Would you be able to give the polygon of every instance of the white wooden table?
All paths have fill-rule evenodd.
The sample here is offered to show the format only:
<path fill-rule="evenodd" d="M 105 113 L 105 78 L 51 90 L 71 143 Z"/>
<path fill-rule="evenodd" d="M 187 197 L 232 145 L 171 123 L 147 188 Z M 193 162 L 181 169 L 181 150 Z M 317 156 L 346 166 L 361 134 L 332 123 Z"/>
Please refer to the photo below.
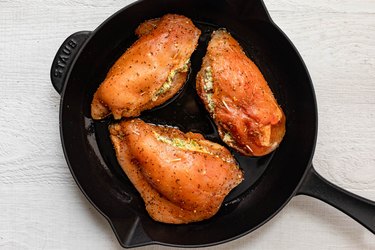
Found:
<path fill-rule="evenodd" d="M 72 33 L 82 30 L 93 30 L 110 15 L 133 1 L 107 0 L 96 1 L 78 0 L 44 1 L 0 0 L 0 249 L 121 249 L 107 222 L 86 200 L 74 182 L 63 156 L 58 127 L 59 96 L 51 86 L 49 76 L 50 65 L 57 49 L 65 38 Z M 298 48 L 307 65 L 315 86 L 319 111 L 319 132 L 314 164 L 318 172 L 334 183 L 356 194 L 375 200 L 375 0 L 321 0 L 317 1 L 287 0 L 264 0 L 271 16 Z M 277 216 L 264 226 L 252 233 L 232 242 L 208 249 L 375 249 L 375 236 L 354 221 L 337 210 L 313 198 L 297 196 Z M 139 249 L 166 249 L 161 246 L 149 246 Z"/>

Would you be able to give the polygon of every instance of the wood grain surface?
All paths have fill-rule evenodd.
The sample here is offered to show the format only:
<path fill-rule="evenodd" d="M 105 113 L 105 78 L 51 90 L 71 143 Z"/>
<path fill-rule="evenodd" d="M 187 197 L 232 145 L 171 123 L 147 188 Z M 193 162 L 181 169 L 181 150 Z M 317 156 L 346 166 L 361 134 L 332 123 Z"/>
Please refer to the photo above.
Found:
<path fill-rule="evenodd" d="M 0 249 L 121 249 L 107 222 L 86 200 L 74 182 L 63 156 L 59 133 L 59 105 L 60 97 L 51 86 L 49 75 L 52 60 L 58 48 L 66 37 L 77 31 L 94 29 L 113 13 L 133 1 L 105 0 L 100 1 L 78 0 L 44 1 L 0 0 L 0 212 Z M 356 194 L 375 201 L 375 0 L 264 0 L 272 18 L 293 42 L 301 54 L 308 68 L 315 86 L 319 112 L 319 135 L 313 164 L 319 173 L 332 182 Z M 356 222 L 332 207 L 312 198 L 300 196 L 294 198 L 275 218 L 256 231 L 239 239 L 210 249 L 375 249 L 375 237 Z M 167 249 L 161 246 L 148 246 L 140 249 Z"/>

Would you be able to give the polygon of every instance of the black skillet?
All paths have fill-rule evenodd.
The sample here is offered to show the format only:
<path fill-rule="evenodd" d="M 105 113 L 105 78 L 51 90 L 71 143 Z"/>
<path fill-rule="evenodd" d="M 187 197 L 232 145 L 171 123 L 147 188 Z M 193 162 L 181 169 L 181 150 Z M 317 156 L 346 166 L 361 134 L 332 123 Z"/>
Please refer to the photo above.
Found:
<path fill-rule="evenodd" d="M 60 118 L 60 126 L 61 138 L 66 159 L 75 180 L 87 198 L 109 221 L 121 245 L 125 247 L 132 247 L 150 244 L 158 244 L 185 247 L 193 247 L 213 245 L 235 239 L 252 231 L 265 223 L 283 208 L 292 197 L 301 194 L 312 196 L 327 202 L 352 217 L 372 232 L 375 233 L 375 203 L 350 193 L 330 183 L 319 175 L 311 165 L 317 136 L 317 107 L 312 83 L 307 70 L 298 52 L 282 31 L 273 23 L 261 0 L 222 0 L 218 1 L 198 0 L 142 0 L 124 8 L 109 18 L 93 32 L 86 31 L 74 33 L 63 43 L 54 60 L 51 71 L 52 84 L 61 95 Z M 214 125 L 200 101 L 195 91 L 195 78 L 212 31 L 221 27 L 227 28 L 240 43 L 262 71 L 275 95 L 286 114 L 287 120 L 285 137 L 279 148 L 268 156 L 257 158 L 245 157 L 233 152 L 245 174 L 245 181 L 228 195 L 218 213 L 210 220 L 184 225 L 171 225 L 155 222 L 147 214 L 142 200 L 117 163 L 107 130 L 108 124 L 114 122 L 111 118 L 94 122 L 90 116 L 90 105 L 93 94 L 114 62 L 135 39 L 134 30 L 144 20 L 161 16 L 167 13 L 176 13 L 185 15 L 192 19 L 202 32 L 198 48 L 192 57 L 192 68 L 187 82 L 182 90 L 171 100 L 162 106 L 143 113 L 141 118 L 149 122 L 176 126 L 185 131 L 201 132 L 208 139 L 221 143 Z"/>

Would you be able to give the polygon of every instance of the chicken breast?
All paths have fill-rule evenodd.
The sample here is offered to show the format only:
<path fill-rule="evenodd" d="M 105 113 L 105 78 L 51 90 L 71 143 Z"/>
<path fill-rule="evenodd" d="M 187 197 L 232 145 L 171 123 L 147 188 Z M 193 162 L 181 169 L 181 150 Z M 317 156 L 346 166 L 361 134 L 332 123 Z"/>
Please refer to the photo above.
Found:
<path fill-rule="evenodd" d="M 181 224 L 199 221 L 212 217 L 219 209 L 226 195 L 243 180 L 243 174 L 233 157 L 227 149 L 220 145 L 207 140 L 200 134 L 190 132 L 185 134 L 176 128 L 148 124 L 139 119 L 134 119 L 109 126 L 110 136 L 113 143 L 118 161 L 124 171 L 139 192 L 145 203 L 146 209 L 151 217 L 157 221 L 166 223 Z"/>
<path fill-rule="evenodd" d="M 275 149 L 280 143 L 285 133 L 285 115 L 275 99 L 271 90 L 262 74 L 254 62 L 247 57 L 238 42 L 223 28 L 214 32 L 208 45 L 207 52 L 203 59 L 201 71 L 197 74 L 196 85 L 197 91 L 206 108 L 217 125 L 220 137 L 229 146 L 248 156 L 261 156 L 269 153 Z"/>
<path fill-rule="evenodd" d="M 201 33 L 199 29 L 197 29 L 189 18 L 179 15 L 168 14 L 158 19 L 153 19 L 145 22 L 137 28 L 136 33 L 140 38 L 116 61 L 109 71 L 106 77 L 94 95 L 91 107 L 91 114 L 93 119 L 100 119 L 104 118 L 112 113 L 115 119 L 138 116 L 142 111 L 147 110 L 160 105 L 175 95 L 185 82 L 187 77 L 190 65 L 190 58 L 197 45 L 198 39 Z"/>

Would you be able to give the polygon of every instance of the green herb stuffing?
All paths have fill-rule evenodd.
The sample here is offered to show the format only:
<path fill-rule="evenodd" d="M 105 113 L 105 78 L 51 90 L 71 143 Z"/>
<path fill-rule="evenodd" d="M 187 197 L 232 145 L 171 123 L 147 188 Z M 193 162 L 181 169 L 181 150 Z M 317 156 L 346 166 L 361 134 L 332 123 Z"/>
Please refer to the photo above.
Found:
<path fill-rule="evenodd" d="M 210 154 L 210 152 L 198 143 L 196 140 L 190 139 L 187 140 L 179 138 L 171 138 L 157 134 L 158 133 L 155 133 L 157 140 L 179 148 L 191 151 L 206 153 Z"/>
<path fill-rule="evenodd" d="M 204 83 L 205 83 L 203 87 L 205 92 L 206 92 L 206 96 L 208 108 L 211 113 L 213 113 L 215 108 L 215 104 L 212 98 L 213 92 L 213 81 L 211 67 L 209 66 L 205 68 L 204 77 Z"/>
<path fill-rule="evenodd" d="M 173 70 L 172 70 L 168 76 L 166 81 L 161 87 L 154 95 L 152 98 L 152 101 L 156 101 L 159 97 L 161 95 L 167 92 L 172 86 L 173 81 L 176 75 L 177 74 L 183 72 L 187 72 L 189 68 L 189 66 L 190 60 L 187 60 L 183 67 Z"/>

